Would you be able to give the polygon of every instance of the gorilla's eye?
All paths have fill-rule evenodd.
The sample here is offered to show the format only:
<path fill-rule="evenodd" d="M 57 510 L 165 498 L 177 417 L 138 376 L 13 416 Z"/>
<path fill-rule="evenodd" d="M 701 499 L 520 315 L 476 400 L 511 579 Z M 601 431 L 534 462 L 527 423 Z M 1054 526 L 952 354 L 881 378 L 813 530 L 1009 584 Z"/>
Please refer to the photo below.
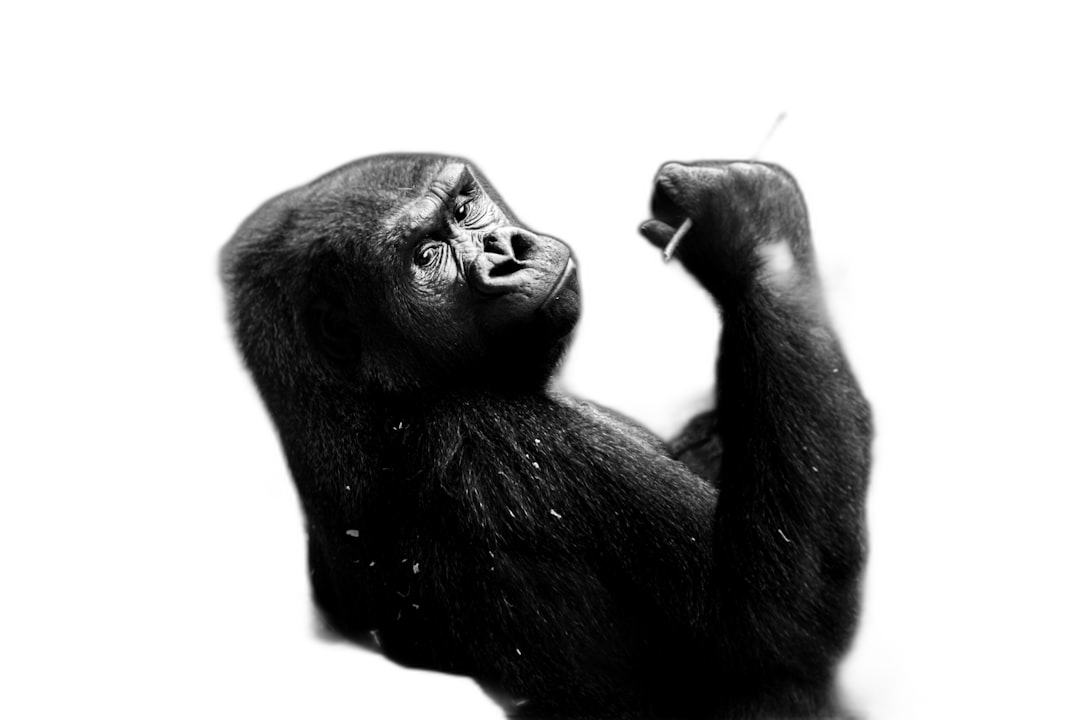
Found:
<path fill-rule="evenodd" d="M 439 259 L 440 253 L 440 244 L 433 242 L 425 242 L 416 249 L 414 256 L 414 261 L 416 265 L 423 267 L 429 266 Z"/>
<path fill-rule="evenodd" d="M 471 208 L 471 202 L 466 201 L 456 207 L 453 213 L 454 219 L 458 222 L 462 222 L 469 216 Z"/>

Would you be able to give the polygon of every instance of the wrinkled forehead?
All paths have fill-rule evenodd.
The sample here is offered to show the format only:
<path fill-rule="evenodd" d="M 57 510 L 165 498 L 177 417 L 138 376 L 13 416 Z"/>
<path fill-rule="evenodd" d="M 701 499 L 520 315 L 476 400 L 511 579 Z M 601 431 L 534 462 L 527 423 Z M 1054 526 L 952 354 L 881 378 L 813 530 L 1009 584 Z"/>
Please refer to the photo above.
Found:
<path fill-rule="evenodd" d="M 349 167 L 356 171 L 355 179 L 360 183 L 397 193 L 407 193 L 421 190 L 432 182 L 447 166 L 466 164 L 462 159 L 435 155 L 412 155 L 402 154 L 377 156 L 360 161 Z"/>
<path fill-rule="evenodd" d="M 438 155 L 383 155 L 366 169 L 363 184 L 369 189 L 376 189 L 384 202 L 380 208 L 381 225 L 384 230 L 405 228 L 421 225 L 454 201 L 459 194 L 474 194 L 477 190 L 484 193 L 510 216 L 494 189 L 477 167 L 465 159 Z"/>
<path fill-rule="evenodd" d="M 412 188 L 398 208 L 383 218 L 384 227 L 389 230 L 400 229 L 409 235 L 415 228 L 432 226 L 438 217 L 450 209 L 458 197 L 464 193 L 472 194 L 478 183 L 466 163 L 450 161 L 445 163 L 432 177 L 427 178 L 421 186 Z"/>
<path fill-rule="evenodd" d="M 502 209 L 502 217 L 516 224 L 516 220 L 484 177 L 467 161 L 461 158 L 432 155 L 401 154 L 369 157 L 343 166 L 294 191 L 288 197 L 292 221 L 290 234 L 297 247 L 305 247 L 321 258 L 337 257 L 350 263 L 387 267 L 402 255 L 402 249 L 416 233 L 417 228 L 428 227 L 436 218 L 447 213 L 458 193 L 481 190 Z"/>
<path fill-rule="evenodd" d="M 411 154 L 393 154 L 366 158 L 342 167 L 314 181 L 308 188 L 316 202 L 333 198 L 385 220 L 405 206 L 414 204 L 418 201 L 436 200 L 451 195 L 469 182 L 479 185 L 488 195 L 505 209 L 505 204 L 483 174 L 465 159 L 450 156 Z"/>
<path fill-rule="evenodd" d="M 442 202 L 458 194 L 470 176 L 469 170 L 466 163 L 448 159 L 447 161 L 432 167 L 428 173 L 418 178 L 417 182 L 413 186 L 399 188 L 407 202 L 434 203 Z"/>
<path fill-rule="evenodd" d="M 379 207 L 383 211 L 428 186 L 446 165 L 457 161 L 448 157 L 419 155 L 385 155 L 362 159 L 339 168 L 311 182 L 306 189 L 314 201 L 335 199 L 348 200 Z"/>
<path fill-rule="evenodd" d="M 381 234 L 385 218 L 397 212 L 413 196 L 424 191 L 438 176 L 451 159 L 437 156 L 385 155 L 362 159 L 336 169 L 287 194 L 288 203 L 294 210 L 298 236 L 320 247 L 356 250 L 369 243 L 356 243 L 357 238 L 375 238 Z"/>

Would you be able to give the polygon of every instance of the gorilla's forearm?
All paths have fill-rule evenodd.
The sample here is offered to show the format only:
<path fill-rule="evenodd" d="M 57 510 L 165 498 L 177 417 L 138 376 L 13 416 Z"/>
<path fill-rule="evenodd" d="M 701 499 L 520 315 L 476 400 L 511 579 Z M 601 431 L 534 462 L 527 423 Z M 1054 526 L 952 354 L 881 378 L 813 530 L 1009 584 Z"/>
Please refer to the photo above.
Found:
<path fill-rule="evenodd" d="M 752 627 L 759 637 L 734 645 L 762 663 L 790 663 L 796 653 L 811 651 L 818 654 L 814 667 L 829 666 L 846 647 L 856 626 L 859 581 L 865 558 L 863 506 L 869 469 L 870 414 L 832 332 L 818 320 L 818 314 L 768 292 L 760 292 L 726 312 L 718 371 L 718 404 L 716 429 L 723 442 L 714 543 L 714 562 L 719 584 L 730 594 L 721 618 L 733 632 Z"/>
<path fill-rule="evenodd" d="M 865 557 L 863 509 L 869 466 L 871 415 L 828 321 L 818 281 L 805 204 L 795 182 L 781 169 L 757 163 L 707 163 L 665 165 L 658 178 L 653 210 L 671 225 L 643 229 L 658 246 L 681 216 L 693 220 L 693 229 L 676 255 L 719 303 L 723 321 L 717 369 L 715 410 L 694 420 L 673 444 L 678 457 L 718 487 L 714 540 L 714 569 L 723 607 L 719 614 L 726 633 L 742 639 L 729 645 L 733 663 L 777 667 L 807 653 L 816 657 L 803 667 L 828 668 L 851 638 L 857 614 L 859 580 Z"/>

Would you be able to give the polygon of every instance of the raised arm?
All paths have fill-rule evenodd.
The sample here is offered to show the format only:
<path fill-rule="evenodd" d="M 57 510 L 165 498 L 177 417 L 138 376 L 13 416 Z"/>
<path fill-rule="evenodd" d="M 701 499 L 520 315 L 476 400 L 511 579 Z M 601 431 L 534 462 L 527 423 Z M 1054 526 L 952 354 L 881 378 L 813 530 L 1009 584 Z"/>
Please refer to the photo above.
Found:
<path fill-rule="evenodd" d="M 666 164 L 658 175 L 653 202 L 654 219 L 641 230 L 655 245 L 665 246 L 678 226 L 690 217 L 691 229 L 674 254 L 718 302 L 723 320 L 714 411 L 696 419 L 672 445 L 677 456 L 718 485 L 714 538 L 714 560 L 720 607 L 718 614 L 730 656 L 724 663 L 751 695 L 761 678 L 788 678 L 792 705 L 817 704 L 820 699 L 800 696 L 828 686 L 827 680 L 853 634 L 858 610 L 859 580 L 865 557 L 864 500 L 870 461 L 871 422 L 869 408 L 857 386 L 824 310 L 803 197 L 789 174 L 777 167 L 754 162 Z"/>

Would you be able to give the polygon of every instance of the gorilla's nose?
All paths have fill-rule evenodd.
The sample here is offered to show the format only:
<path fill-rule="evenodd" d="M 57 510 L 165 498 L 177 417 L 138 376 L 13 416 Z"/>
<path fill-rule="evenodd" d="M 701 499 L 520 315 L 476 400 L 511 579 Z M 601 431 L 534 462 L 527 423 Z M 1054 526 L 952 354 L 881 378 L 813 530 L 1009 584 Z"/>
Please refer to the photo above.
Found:
<path fill-rule="evenodd" d="M 570 249 L 562 242 L 550 237 L 535 234 L 522 228 L 507 226 L 486 233 L 482 238 L 482 250 L 470 267 L 469 278 L 472 288 L 483 295 L 499 295 L 511 293 L 527 304 L 538 305 L 565 272 L 571 257 Z"/>
<path fill-rule="evenodd" d="M 488 233 L 483 239 L 483 251 L 490 264 L 489 275 L 496 277 L 510 274 L 526 266 L 533 258 L 538 242 L 538 237 L 529 231 L 514 227 L 503 227 Z"/>

